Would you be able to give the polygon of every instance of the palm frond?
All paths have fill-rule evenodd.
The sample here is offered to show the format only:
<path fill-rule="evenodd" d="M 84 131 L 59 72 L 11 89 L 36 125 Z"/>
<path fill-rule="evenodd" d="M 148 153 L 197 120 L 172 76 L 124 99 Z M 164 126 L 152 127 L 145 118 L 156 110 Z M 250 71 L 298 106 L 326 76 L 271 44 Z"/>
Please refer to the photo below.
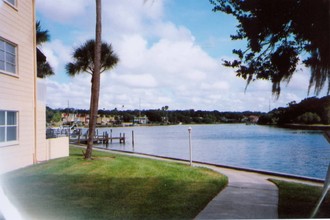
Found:
<path fill-rule="evenodd" d="M 93 74 L 94 70 L 94 54 L 95 40 L 88 40 L 80 47 L 75 49 L 75 50 L 73 54 L 73 62 L 67 64 L 66 69 L 68 75 L 73 76 L 82 72 L 86 72 L 92 74 Z M 105 72 L 104 71 L 112 68 L 118 63 L 119 59 L 117 55 L 114 52 L 112 48 L 111 44 L 110 44 L 103 42 L 101 48 L 101 72 Z"/>
<path fill-rule="evenodd" d="M 47 78 L 45 77 L 53 75 L 55 74 L 52 68 L 48 62 L 46 61 L 44 62 L 37 62 L 37 77 L 42 78 Z"/>
<path fill-rule="evenodd" d="M 50 38 L 49 31 L 47 30 L 42 30 L 41 26 L 40 21 L 37 21 L 36 24 L 36 41 L 37 45 L 39 45 L 46 42 L 50 40 Z"/>

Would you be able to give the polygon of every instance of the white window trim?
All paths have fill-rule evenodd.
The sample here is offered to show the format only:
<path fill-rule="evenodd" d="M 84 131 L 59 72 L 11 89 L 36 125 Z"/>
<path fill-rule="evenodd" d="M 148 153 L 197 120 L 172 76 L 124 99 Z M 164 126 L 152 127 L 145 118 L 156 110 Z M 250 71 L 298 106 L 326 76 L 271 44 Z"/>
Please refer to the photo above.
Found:
<path fill-rule="evenodd" d="M 17 1 L 19 0 L 13 0 L 15 1 L 14 4 L 13 4 L 7 0 L 3 0 L 3 2 L 4 2 L 11 7 L 16 10 L 17 10 Z"/>
<path fill-rule="evenodd" d="M 0 73 L 1 73 L 12 76 L 17 77 L 18 77 L 18 45 L 4 38 L 3 39 L 0 35 L 0 40 L 6 42 L 4 43 L 10 44 L 15 47 L 15 73 L 9 72 L 5 70 L 0 69 Z M 5 55 L 6 57 L 6 54 Z"/>
<path fill-rule="evenodd" d="M 8 111 L 9 112 L 16 112 L 16 137 L 17 139 L 13 141 L 8 141 L 0 142 L 0 147 L 6 147 L 16 145 L 20 144 L 19 143 L 19 112 L 15 110 L 0 110 L 0 111 L 4 111 L 6 115 Z M 5 127 L 9 126 L 7 124 L 7 118 L 5 115 Z"/>

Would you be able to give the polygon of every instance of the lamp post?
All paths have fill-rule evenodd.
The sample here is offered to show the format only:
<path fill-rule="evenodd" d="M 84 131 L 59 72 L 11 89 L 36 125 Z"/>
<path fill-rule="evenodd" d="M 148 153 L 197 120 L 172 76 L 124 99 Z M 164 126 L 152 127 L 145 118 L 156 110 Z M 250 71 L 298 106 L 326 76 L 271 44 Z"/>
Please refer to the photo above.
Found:
<path fill-rule="evenodd" d="M 190 159 L 190 166 L 192 166 L 192 149 L 191 138 L 191 134 L 192 128 L 190 127 L 188 128 L 189 138 L 189 145 Z"/>

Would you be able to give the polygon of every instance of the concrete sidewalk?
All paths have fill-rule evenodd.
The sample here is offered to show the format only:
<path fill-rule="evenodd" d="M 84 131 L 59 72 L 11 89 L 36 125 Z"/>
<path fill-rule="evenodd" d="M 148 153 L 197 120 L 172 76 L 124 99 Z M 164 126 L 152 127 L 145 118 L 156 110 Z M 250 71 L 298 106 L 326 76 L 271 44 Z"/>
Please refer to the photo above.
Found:
<path fill-rule="evenodd" d="M 213 199 L 195 219 L 274 219 L 278 218 L 278 190 L 275 185 L 267 180 L 268 176 L 260 174 L 249 172 L 230 169 L 215 167 L 206 165 L 206 167 L 210 168 L 227 176 L 229 180 L 228 186 Z"/>

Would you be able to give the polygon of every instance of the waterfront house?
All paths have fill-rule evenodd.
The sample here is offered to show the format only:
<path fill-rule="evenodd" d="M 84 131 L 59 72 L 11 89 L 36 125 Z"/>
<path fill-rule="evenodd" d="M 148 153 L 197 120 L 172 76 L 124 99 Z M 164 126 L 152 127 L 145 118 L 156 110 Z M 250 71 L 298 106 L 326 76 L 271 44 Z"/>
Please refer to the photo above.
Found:
<path fill-rule="evenodd" d="M 113 125 L 115 122 L 115 117 L 108 115 L 102 115 L 98 114 L 97 119 L 97 125 L 104 125 L 102 126 Z"/>
<path fill-rule="evenodd" d="M 77 125 L 82 126 L 88 123 L 87 119 L 87 115 L 85 114 L 77 114 L 76 117 L 76 121 Z"/>
<path fill-rule="evenodd" d="M 253 124 L 257 124 L 259 120 L 259 116 L 254 115 L 250 115 L 249 117 L 248 115 L 248 121 L 247 119 L 248 122 Z"/>
<path fill-rule="evenodd" d="M 37 79 L 36 43 L 35 12 L 35 0 L 0 0 L 0 80 L 1 84 L 0 91 L 0 174 L 12 170 L 33 164 L 42 161 L 53 158 L 50 152 L 49 144 L 46 139 L 45 95 L 46 88 L 43 82 Z M 67 155 L 67 151 L 62 155 Z"/>
<path fill-rule="evenodd" d="M 137 117 L 134 117 L 133 122 L 133 124 L 144 124 L 144 125 L 148 123 L 148 121 L 149 121 L 147 116 L 141 116 Z"/>
<path fill-rule="evenodd" d="M 70 125 L 77 121 L 77 115 L 79 114 L 73 113 L 62 113 L 61 118 L 62 116 L 62 123 L 65 125 Z"/>

